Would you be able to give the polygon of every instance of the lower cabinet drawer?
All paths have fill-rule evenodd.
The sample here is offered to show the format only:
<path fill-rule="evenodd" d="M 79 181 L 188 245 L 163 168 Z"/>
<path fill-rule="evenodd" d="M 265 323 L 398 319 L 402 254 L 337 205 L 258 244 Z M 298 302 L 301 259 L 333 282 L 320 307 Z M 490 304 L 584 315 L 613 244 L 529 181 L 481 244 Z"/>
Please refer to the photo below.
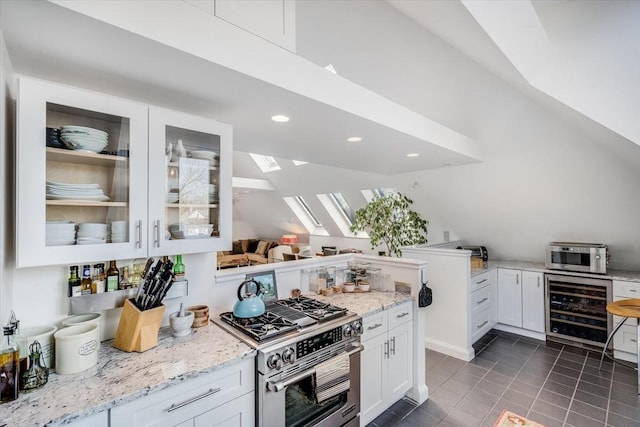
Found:
<path fill-rule="evenodd" d="M 632 326 L 625 323 L 617 332 L 614 336 L 613 341 L 613 345 L 615 350 L 617 350 L 635 354 L 637 354 L 637 330 L 635 325 Z"/>
<path fill-rule="evenodd" d="M 492 286 L 487 286 L 476 291 L 472 292 L 470 302 L 471 310 L 472 314 L 489 308 L 492 302 L 491 299 L 491 294 Z"/>
<path fill-rule="evenodd" d="M 378 335 L 382 333 L 386 333 L 388 329 L 388 312 L 386 310 L 368 315 L 363 318 L 363 333 L 361 337 L 362 341 L 369 339 Z"/>
<path fill-rule="evenodd" d="M 122 426 L 153 426 L 176 425 L 193 418 L 207 411 L 255 389 L 254 366 L 253 359 L 246 359 L 235 364 L 184 382 L 111 409 L 111 425 Z"/>
<path fill-rule="evenodd" d="M 473 314 L 472 316 L 471 323 L 472 343 L 474 343 L 490 330 L 492 326 L 491 319 L 491 311 L 489 306 L 486 309 Z"/>
<path fill-rule="evenodd" d="M 391 329 L 398 325 L 410 320 L 413 318 L 413 301 L 409 301 L 396 306 L 392 307 L 388 309 L 388 328 Z"/>
<path fill-rule="evenodd" d="M 640 283 L 634 282 L 621 281 L 615 280 L 617 281 L 613 281 L 613 290 L 614 300 L 629 298 L 640 298 Z"/>

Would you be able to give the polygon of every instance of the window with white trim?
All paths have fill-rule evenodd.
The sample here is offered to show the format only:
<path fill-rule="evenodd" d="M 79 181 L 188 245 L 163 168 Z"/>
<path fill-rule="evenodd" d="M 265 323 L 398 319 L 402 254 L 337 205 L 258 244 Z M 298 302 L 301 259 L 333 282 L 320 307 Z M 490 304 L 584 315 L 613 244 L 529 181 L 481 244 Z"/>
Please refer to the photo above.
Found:
<path fill-rule="evenodd" d="M 310 209 L 308 205 L 301 196 L 295 196 L 291 197 L 284 197 L 283 199 L 305 227 L 311 235 L 316 235 L 327 236 L 329 235 L 320 222 Z"/>
<path fill-rule="evenodd" d="M 275 158 L 271 156 L 261 155 L 257 154 L 249 153 L 252 158 L 256 163 L 263 173 L 271 172 L 276 171 L 281 169 L 281 168 Z"/>

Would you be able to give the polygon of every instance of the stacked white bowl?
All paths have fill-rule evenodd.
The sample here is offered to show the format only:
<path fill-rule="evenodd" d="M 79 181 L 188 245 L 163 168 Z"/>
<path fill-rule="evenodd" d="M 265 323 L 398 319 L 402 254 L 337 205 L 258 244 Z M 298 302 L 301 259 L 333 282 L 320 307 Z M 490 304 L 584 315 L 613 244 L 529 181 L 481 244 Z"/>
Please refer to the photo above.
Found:
<path fill-rule="evenodd" d="M 67 147 L 73 150 L 99 153 L 108 145 L 108 133 L 101 130 L 88 127 L 78 126 L 66 125 L 60 127 L 60 138 Z"/>
<path fill-rule="evenodd" d="M 46 245 L 50 246 L 71 245 L 75 244 L 76 232 L 74 223 L 70 221 L 46 221 Z"/>
<path fill-rule="evenodd" d="M 111 243 L 119 243 L 128 242 L 129 238 L 129 225 L 128 221 L 112 221 L 111 226 Z"/>
<path fill-rule="evenodd" d="M 105 244 L 109 233 L 108 225 L 104 223 L 81 223 L 78 225 L 77 240 L 77 245 L 98 244 Z"/>

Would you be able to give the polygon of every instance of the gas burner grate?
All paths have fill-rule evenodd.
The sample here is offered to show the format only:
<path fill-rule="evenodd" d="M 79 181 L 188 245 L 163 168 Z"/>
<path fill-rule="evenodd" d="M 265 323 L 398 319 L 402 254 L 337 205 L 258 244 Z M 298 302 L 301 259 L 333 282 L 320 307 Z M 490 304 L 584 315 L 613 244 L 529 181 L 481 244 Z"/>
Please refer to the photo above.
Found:
<path fill-rule="evenodd" d="M 299 328 L 297 324 L 283 317 L 273 313 L 267 312 L 260 316 L 249 318 L 239 318 L 234 316 L 232 312 L 224 312 L 219 317 L 232 326 L 251 337 L 257 341 L 263 341 L 286 333 L 291 331 L 295 331 Z"/>
<path fill-rule="evenodd" d="M 331 304 L 322 302 L 314 299 L 302 296 L 276 301 L 276 303 L 299 311 L 321 322 L 345 315 L 347 313 L 347 309 L 338 307 Z"/>

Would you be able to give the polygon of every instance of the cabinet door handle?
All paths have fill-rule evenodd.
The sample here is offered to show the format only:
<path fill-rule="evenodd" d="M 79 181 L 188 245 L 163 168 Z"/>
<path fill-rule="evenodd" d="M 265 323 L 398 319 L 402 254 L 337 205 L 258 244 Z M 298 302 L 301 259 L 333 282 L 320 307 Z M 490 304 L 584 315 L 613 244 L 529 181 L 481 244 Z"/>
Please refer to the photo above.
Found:
<path fill-rule="evenodd" d="M 154 221 L 154 230 L 155 238 L 154 243 L 155 247 L 159 248 L 160 246 L 160 222 L 161 221 L 158 220 Z"/>
<path fill-rule="evenodd" d="M 396 350 L 395 341 L 396 341 L 395 336 L 391 338 L 391 342 L 392 344 L 391 348 L 391 352 L 394 356 L 396 354 L 395 351 Z"/>
<path fill-rule="evenodd" d="M 477 305 L 481 304 L 488 300 L 488 297 L 485 297 L 480 300 L 476 302 Z"/>
<path fill-rule="evenodd" d="M 538 275 L 537 280 L 537 286 L 539 289 L 540 285 L 540 278 Z"/>
<path fill-rule="evenodd" d="M 630 341 L 636 343 L 637 341 L 637 339 L 630 339 Z"/>
<path fill-rule="evenodd" d="M 487 281 L 488 279 L 486 278 L 480 281 L 476 282 L 477 285 L 481 284 Z"/>
<path fill-rule="evenodd" d="M 217 388 L 213 389 L 213 388 L 208 391 L 200 395 L 178 404 L 173 404 L 168 408 L 166 410 L 167 412 L 171 412 L 181 408 L 195 402 L 199 400 L 217 393 L 221 391 L 221 388 Z"/>
<path fill-rule="evenodd" d="M 486 324 L 490 322 L 487 320 L 484 321 L 484 322 L 479 325 L 477 325 L 477 329 L 479 329 L 486 325 Z"/>
<path fill-rule="evenodd" d="M 371 326 L 369 326 L 368 325 L 367 330 L 372 330 L 377 328 L 382 327 L 382 324 L 380 323 L 378 323 Z"/>
<path fill-rule="evenodd" d="M 637 292 L 636 289 L 629 289 L 629 291 L 634 293 Z"/>
<path fill-rule="evenodd" d="M 142 222 L 143 221 L 140 220 L 136 221 L 136 235 L 137 239 L 136 243 L 136 247 L 140 249 L 142 248 Z"/>
<path fill-rule="evenodd" d="M 516 284 L 519 285 L 519 275 L 516 275 Z"/>
<path fill-rule="evenodd" d="M 384 354 L 386 358 L 389 358 L 389 340 L 386 340 L 384 344 Z"/>
<path fill-rule="evenodd" d="M 404 313 L 399 314 L 395 317 L 400 318 L 410 315 L 409 314 L 408 312 L 407 312 L 402 312 Z"/>

